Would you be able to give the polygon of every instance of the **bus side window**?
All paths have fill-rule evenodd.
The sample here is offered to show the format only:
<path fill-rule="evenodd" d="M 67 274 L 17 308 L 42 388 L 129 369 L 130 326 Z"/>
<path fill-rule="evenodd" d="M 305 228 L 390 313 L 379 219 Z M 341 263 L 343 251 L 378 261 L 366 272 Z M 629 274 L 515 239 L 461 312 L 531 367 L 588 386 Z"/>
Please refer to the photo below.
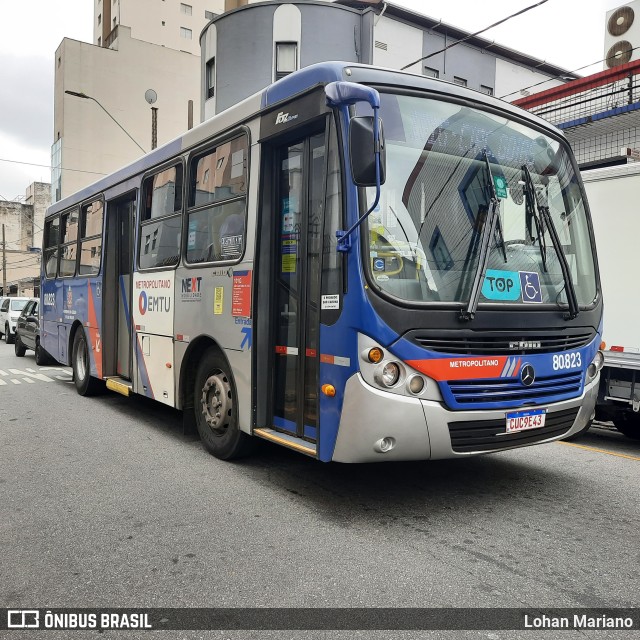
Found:
<path fill-rule="evenodd" d="M 192 264 L 221 261 L 240 260 L 244 249 L 246 208 L 248 138 L 243 135 L 195 157 L 190 161 L 189 194 L 188 199 L 189 207 L 187 228 L 186 261 Z"/>
<path fill-rule="evenodd" d="M 58 273 L 59 277 L 74 276 L 76 268 L 79 213 L 76 209 L 61 215 L 59 256 Z"/>
<path fill-rule="evenodd" d="M 146 178 L 143 184 L 142 212 L 140 216 L 139 267 L 143 269 L 175 266 L 179 260 L 180 252 L 183 170 L 183 166 L 179 164 L 166 169 Z"/>
<path fill-rule="evenodd" d="M 78 271 L 78 275 L 94 275 L 99 272 L 101 259 L 103 212 L 103 205 L 102 200 L 98 200 L 82 207 L 80 226 L 80 257 Z"/>
<path fill-rule="evenodd" d="M 46 221 L 45 226 L 43 247 L 44 259 L 44 270 L 46 278 L 55 278 L 57 274 L 58 258 L 59 230 L 60 219 L 58 215 L 53 218 Z"/>

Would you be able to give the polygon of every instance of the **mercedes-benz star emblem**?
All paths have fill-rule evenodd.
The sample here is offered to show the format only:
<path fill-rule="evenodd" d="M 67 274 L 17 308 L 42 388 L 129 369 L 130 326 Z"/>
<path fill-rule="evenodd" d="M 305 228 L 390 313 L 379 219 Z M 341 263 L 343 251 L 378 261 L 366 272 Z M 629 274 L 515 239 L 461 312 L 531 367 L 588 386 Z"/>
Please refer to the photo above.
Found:
<path fill-rule="evenodd" d="M 520 374 L 520 379 L 523 385 L 529 387 L 534 383 L 535 379 L 535 371 L 532 365 L 526 363 L 522 368 Z"/>

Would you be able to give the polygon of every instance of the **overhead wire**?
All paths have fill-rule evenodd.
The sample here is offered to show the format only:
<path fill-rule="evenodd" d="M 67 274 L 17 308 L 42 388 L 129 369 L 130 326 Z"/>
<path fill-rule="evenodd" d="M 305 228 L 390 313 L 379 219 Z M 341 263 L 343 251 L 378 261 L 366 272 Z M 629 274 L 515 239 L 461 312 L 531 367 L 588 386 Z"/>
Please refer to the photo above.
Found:
<path fill-rule="evenodd" d="M 495 27 L 505 22 L 525 13 L 546 3 L 549 0 L 540 0 L 540 1 L 508 16 L 486 27 L 450 44 L 438 51 L 429 54 L 411 63 L 401 67 L 401 71 L 434 56 L 444 52 L 453 47 L 458 45 Z"/>
<path fill-rule="evenodd" d="M 15 160 L 3 158 L 0 158 L 0 162 L 5 162 L 15 164 L 19 164 L 40 167 L 47 168 L 51 170 L 58 168 L 63 171 L 79 172 L 92 174 L 99 175 L 103 176 L 108 174 L 99 172 L 76 169 L 69 168 L 63 167 L 52 167 L 51 165 L 47 165 Z"/>

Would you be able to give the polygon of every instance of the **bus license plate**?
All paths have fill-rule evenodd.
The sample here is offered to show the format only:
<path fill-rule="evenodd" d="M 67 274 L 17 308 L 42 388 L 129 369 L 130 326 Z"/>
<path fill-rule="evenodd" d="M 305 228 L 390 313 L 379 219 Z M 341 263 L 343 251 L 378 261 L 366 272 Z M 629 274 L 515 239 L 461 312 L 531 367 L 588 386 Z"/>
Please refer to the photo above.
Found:
<path fill-rule="evenodd" d="M 534 410 L 530 411 L 523 411 L 506 414 L 506 432 L 509 433 L 517 432 L 529 429 L 539 428 L 545 426 L 546 410 Z"/>

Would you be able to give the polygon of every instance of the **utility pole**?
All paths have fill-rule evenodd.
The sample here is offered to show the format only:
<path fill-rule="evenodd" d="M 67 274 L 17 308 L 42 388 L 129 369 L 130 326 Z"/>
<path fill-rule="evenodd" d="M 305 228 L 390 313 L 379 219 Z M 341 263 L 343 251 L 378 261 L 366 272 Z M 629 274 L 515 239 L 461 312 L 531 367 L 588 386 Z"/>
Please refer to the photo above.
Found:
<path fill-rule="evenodd" d="M 151 107 L 152 115 L 152 141 L 151 146 L 152 150 L 157 148 L 157 114 L 158 108 L 155 107 Z"/>
<path fill-rule="evenodd" d="M 7 295 L 6 280 L 6 253 L 5 230 L 5 223 L 2 226 L 2 256 L 3 278 L 3 295 L 5 296 Z"/>

